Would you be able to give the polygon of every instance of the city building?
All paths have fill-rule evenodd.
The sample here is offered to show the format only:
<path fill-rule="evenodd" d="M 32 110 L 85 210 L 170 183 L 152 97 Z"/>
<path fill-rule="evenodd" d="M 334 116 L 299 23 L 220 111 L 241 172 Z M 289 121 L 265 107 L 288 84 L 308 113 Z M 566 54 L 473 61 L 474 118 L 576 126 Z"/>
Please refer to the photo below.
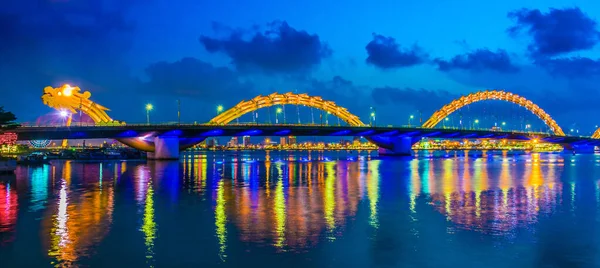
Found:
<path fill-rule="evenodd" d="M 280 137 L 280 145 L 283 146 L 287 145 L 287 137 Z"/>
<path fill-rule="evenodd" d="M 251 136 L 243 136 L 242 141 L 242 145 L 245 147 L 249 146 L 250 144 L 251 146 L 250 137 Z"/>
<path fill-rule="evenodd" d="M 288 143 L 289 145 L 293 145 L 297 144 L 297 141 L 296 136 L 289 136 L 288 139 Z"/>
<path fill-rule="evenodd" d="M 233 147 L 239 146 L 238 145 L 238 137 L 232 137 L 229 142 L 228 145 L 228 146 Z"/>
<path fill-rule="evenodd" d="M 206 143 L 207 147 L 214 147 L 218 146 L 218 143 L 216 139 L 214 138 L 210 138 L 206 140 Z"/>
<path fill-rule="evenodd" d="M 359 136 L 355 136 L 353 139 L 352 145 L 353 144 L 354 146 L 358 146 L 362 143 L 361 142 L 360 140 L 361 140 Z"/>

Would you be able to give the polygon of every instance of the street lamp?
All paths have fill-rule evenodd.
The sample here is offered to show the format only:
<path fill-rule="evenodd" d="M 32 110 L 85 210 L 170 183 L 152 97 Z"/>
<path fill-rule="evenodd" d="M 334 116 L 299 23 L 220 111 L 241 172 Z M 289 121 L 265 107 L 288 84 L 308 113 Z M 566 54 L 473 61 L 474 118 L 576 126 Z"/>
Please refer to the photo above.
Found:
<path fill-rule="evenodd" d="M 449 119 L 447 116 L 444 120 L 443 125 L 444 128 L 446 128 L 446 122 L 450 120 Z"/>
<path fill-rule="evenodd" d="M 223 110 L 223 106 L 222 105 L 218 105 L 217 108 L 217 115 L 221 113 Z"/>
<path fill-rule="evenodd" d="M 153 105 L 151 104 L 147 104 L 145 107 L 147 114 L 147 124 L 150 124 L 149 113 L 152 109 L 153 111 Z"/>
<path fill-rule="evenodd" d="M 475 125 L 474 128 L 477 129 L 477 125 L 479 122 L 479 120 L 477 119 L 475 119 L 474 122 Z"/>
<path fill-rule="evenodd" d="M 376 116 L 375 112 L 371 112 L 370 116 L 372 121 L 372 124 L 370 125 L 374 126 L 375 124 L 375 114 Z"/>
<path fill-rule="evenodd" d="M 278 114 L 282 113 L 282 108 L 278 107 L 276 110 L 276 124 L 278 124 Z"/>
<path fill-rule="evenodd" d="M 414 115 L 410 115 L 409 118 L 409 128 L 411 126 L 411 122 L 414 117 Z"/>
<path fill-rule="evenodd" d="M 178 112 L 177 114 L 178 118 L 178 122 L 179 126 L 181 124 L 180 113 L 180 101 L 178 98 L 177 102 L 178 108 Z"/>

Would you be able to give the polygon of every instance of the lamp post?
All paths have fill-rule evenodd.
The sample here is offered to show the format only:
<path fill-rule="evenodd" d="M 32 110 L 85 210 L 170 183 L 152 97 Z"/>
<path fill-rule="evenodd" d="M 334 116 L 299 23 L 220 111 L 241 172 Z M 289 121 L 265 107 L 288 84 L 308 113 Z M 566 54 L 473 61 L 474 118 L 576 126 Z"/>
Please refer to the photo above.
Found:
<path fill-rule="evenodd" d="M 446 128 L 446 122 L 450 120 L 449 119 L 447 116 L 445 119 L 444 117 L 443 128 Z"/>
<path fill-rule="evenodd" d="M 410 115 L 409 118 L 409 125 L 407 126 L 411 127 L 411 123 L 413 118 L 414 118 L 414 115 Z"/>
<path fill-rule="evenodd" d="M 282 108 L 278 107 L 276 110 L 276 124 L 278 124 L 278 116 L 281 112 L 282 114 Z"/>
<path fill-rule="evenodd" d="M 375 126 L 375 116 L 376 116 L 375 112 L 371 112 L 370 117 L 370 123 L 371 121 L 370 125 L 372 126 Z"/>
<path fill-rule="evenodd" d="M 180 101 L 178 98 L 177 102 L 178 108 L 178 115 L 177 113 L 178 118 L 178 122 L 179 126 L 181 124 L 180 115 Z"/>
<path fill-rule="evenodd" d="M 475 119 L 474 124 L 474 129 L 477 129 L 479 121 L 478 119 Z"/>
<path fill-rule="evenodd" d="M 148 104 L 144 107 L 146 108 L 147 116 L 147 124 L 149 125 L 150 123 L 149 114 L 152 109 L 153 111 L 153 106 L 152 104 Z"/>

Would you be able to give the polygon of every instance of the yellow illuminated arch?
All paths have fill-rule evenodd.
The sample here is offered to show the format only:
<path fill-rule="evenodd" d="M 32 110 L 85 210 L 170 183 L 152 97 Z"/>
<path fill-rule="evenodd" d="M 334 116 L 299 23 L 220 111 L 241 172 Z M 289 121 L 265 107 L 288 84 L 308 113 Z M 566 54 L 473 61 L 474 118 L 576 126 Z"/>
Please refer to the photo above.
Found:
<path fill-rule="evenodd" d="M 600 128 L 598 128 L 593 134 L 591 137 L 591 138 L 596 139 L 600 139 Z"/>
<path fill-rule="evenodd" d="M 565 136 L 564 132 L 558 125 L 555 120 L 537 105 L 523 97 L 513 93 L 497 90 L 487 90 L 485 91 L 481 91 L 460 97 L 459 99 L 454 100 L 437 111 L 423 124 L 422 128 L 433 128 L 445 118 L 455 111 L 469 104 L 476 102 L 487 100 L 500 100 L 513 103 L 523 107 L 530 111 L 542 120 L 552 130 L 555 135 L 561 136 Z"/>
<path fill-rule="evenodd" d="M 352 114 L 345 108 L 339 106 L 332 101 L 328 101 L 324 100 L 320 97 L 314 96 L 309 96 L 306 94 L 296 94 L 290 92 L 283 94 L 277 93 L 273 93 L 267 96 L 262 96 L 260 95 L 250 100 L 240 102 L 232 108 L 219 114 L 219 115 L 209 121 L 209 124 L 224 125 L 247 113 L 263 108 L 278 105 L 290 104 L 291 105 L 303 105 L 319 109 L 334 115 L 338 117 L 345 122 L 352 126 L 366 126 L 357 116 Z"/>

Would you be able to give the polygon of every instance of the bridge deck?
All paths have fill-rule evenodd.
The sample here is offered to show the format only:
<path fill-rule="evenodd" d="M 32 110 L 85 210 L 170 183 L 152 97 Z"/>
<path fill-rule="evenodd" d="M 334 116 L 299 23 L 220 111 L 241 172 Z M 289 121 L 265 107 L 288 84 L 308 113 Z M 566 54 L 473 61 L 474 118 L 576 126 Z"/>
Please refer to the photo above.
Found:
<path fill-rule="evenodd" d="M 484 138 L 497 139 L 526 140 L 537 139 L 541 141 L 565 144 L 575 144 L 600 145 L 600 140 L 587 137 L 565 136 L 559 136 L 542 133 L 531 133 L 500 131 L 453 129 L 439 129 L 400 127 L 367 127 L 306 125 L 214 125 L 200 124 L 196 125 L 156 124 L 154 125 L 130 125 L 108 126 L 23 126 L 7 131 L 17 133 L 19 140 L 66 139 L 128 138 L 150 135 L 163 135 L 185 137 L 248 136 L 361 136 L 366 137 L 375 136 L 420 137 L 466 139 Z"/>

